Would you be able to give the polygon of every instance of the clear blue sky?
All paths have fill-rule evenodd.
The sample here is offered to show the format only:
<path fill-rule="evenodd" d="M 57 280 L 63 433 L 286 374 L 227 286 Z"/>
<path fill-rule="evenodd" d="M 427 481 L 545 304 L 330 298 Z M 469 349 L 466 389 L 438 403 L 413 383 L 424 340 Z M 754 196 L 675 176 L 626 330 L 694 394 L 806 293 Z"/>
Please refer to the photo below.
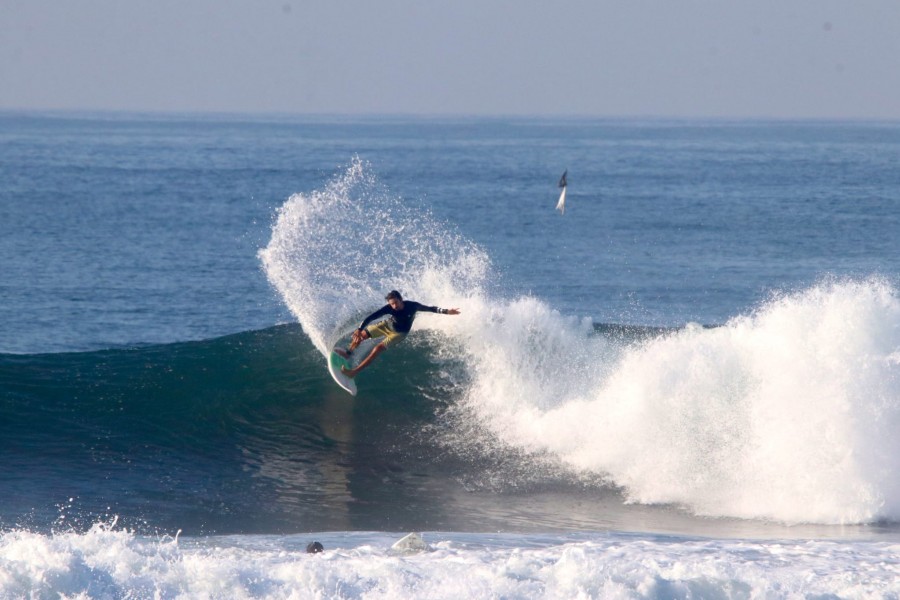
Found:
<path fill-rule="evenodd" d="M 0 109 L 57 109 L 378 114 L 555 115 L 900 119 L 900 0 L 517 0 L 408 0 L 0 0 Z"/>

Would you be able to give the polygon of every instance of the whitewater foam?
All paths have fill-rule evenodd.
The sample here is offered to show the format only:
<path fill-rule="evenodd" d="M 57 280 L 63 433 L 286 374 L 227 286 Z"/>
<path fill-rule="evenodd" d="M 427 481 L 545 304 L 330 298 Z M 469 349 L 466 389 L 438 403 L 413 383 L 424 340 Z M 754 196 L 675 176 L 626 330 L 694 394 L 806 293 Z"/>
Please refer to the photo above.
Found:
<path fill-rule="evenodd" d="M 895 434 L 900 424 L 900 370 L 895 357 L 900 344 L 900 306 L 895 289 L 881 280 L 833 282 L 771 300 L 752 315 L 737 317 L 722 327 L 710 329 L 695 325 L 618 351 L 603 339 L 581 337 L 584 328 L 572 326 L 534 302 L 522 317 L 512 304 L 502 328 L 535 330 L 542 347 L 531 349 L 523 338 L 499 343 L 515 356 L 502 358 L 512 371 L 508 379 L 497 381 L 497 365 L 478 378 L 469 392 L 468 406 L 503 442 L 535 452 L 550 453 L 581 474 L 605 475 L 634 502 L 679 504 L 700 515 L 771 519 L 784 522 L 857 523 L 900 519 L 900 442 Z"/>
<path fill-rule="evenodd" d="M 97 525 L 85 534 L 68 533 L 47 535 L 17 531 L 0 534 L 0 597 L 131 598 L 551 598 L 601 597 L 656 598 L 691 597 L 894 597 L 900 593 L 900 547 L 889 541 L 766 541 L 716 540 L 611 534 L 564 538 L 463 534 L 425 533 L 431 550 L 403 556 L 389 548 L 396 536 L 368 533 L 271 537 L 263 536 L 237 536 L 199 539 L 147 538 Z M 311 538 L 324 539 L 325 552 L 308 555 L 303 548 Z"/>

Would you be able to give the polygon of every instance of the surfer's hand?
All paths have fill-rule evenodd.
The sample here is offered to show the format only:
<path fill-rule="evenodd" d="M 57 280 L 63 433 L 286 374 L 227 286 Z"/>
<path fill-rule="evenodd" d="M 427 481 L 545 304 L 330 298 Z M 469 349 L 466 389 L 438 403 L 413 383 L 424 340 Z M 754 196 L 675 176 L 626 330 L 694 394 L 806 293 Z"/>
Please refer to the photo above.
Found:
<path fill-rule="evenodd" d="M 450 308 L 452 309 L 447 309 L 445 314 L 452 315 L 456 315 L 460 314 L 460 310 L 457 308 Z"/>

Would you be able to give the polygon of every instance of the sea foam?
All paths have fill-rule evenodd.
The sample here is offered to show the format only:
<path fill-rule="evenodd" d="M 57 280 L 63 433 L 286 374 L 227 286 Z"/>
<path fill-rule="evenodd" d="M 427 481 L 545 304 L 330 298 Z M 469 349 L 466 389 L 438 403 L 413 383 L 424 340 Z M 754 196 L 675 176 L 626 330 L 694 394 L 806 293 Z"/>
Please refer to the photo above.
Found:
<path fill-rule="evenodd" d="M 487 353 L 467 394 L 467 407 L 506 444 L 555 456 L 578 473 L 605 476 L 635 502 L 679 504 L 701 515 L 772 519 L 783 522 L 858 523 L 900 519 L 900 438 L 895 434 L 900 426 L 900 305 L 895 288 L 881 280 L 830 282 L 770 300 L 752 314 L 736 317 L 720 328 L 706 328 L 696 325 L 617 349 L 608 339 L 584 333 L 584 325 L 561 317 L 538 301 L 512 302 L 504 308 L 502 319 L 477 336 L 478 342 L 470 346 L 472 359 Z"/>
<path fill-rule="evenodd" d="M 311 536 L 237 536 L 187 539 L 139 537 L 124 531 L 97 526 L 85 533 L 42 534 L 14 531 L 0 534 L 0 598 L 327 598 L 344 599 L 433 598 L 620 598 L 756 597 L 777 598 L 810 597 L 894 597 L 900 593 L 900 557 L 895 543 L 875 541 L 772 541 L 710 540 L 617 534 L 596 534 L 575 539 L 474 534 L 426 533 L 430 549 L 416 554 L 399 554 L 390 548 L 391 538 L 388 534 L 348 533 L 315 534 L 324 541 L 325 552 L 308 555 L 303 548 Z"/>

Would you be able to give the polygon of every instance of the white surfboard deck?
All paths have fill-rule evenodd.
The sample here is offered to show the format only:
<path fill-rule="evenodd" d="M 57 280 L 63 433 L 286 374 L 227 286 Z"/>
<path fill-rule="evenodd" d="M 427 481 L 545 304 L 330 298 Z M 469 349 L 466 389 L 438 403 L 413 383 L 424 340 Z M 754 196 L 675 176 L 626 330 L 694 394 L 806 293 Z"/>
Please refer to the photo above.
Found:
<path fill-rule="evenodd" d="M 354 396 L 357 394 L 357 387 L 354 379 L 349 377 L 342 373 L 341 367 L 346 366 L 352 369 L 352 364 L 333 349 L 330 354 L 328 362 L 328 371 L 336 383 L 347 392 Z"/>
<path fill-rule="evenodd" d="M 393 544 L 391 548 L 394 552 L 402 554 L 412 554 L 422 552 L 430 551 L 431 547 L 427 544 L 419 533 L 414 532 L 405 536 Z"/>
<path fill-rule="evenodd" d="M 562 190 L 557 204 L 556 209 L 559 210 L 563 216 L 565 211 L 566 191 L 566 187 L 562 187 Z"/>
<path fill-rule="evenodd" d="M 350 336 L 346 335 L 341 338 L 333 347 L 328 359 L 328 369 L 329 373 L 337 384 L 343 389 L 354 396 L 358 393 L 355 378 L 351 378 L 342 373 L 341 367 L 345 366 L 349 368 L 353 368 L 361 362 L 371 351 L 375 344 L 381 341 L 380 339 L 369 339 L 362 342 L 352 353 L 347 359 L 335 350 L 346 350 L 349 344 Z"/>

